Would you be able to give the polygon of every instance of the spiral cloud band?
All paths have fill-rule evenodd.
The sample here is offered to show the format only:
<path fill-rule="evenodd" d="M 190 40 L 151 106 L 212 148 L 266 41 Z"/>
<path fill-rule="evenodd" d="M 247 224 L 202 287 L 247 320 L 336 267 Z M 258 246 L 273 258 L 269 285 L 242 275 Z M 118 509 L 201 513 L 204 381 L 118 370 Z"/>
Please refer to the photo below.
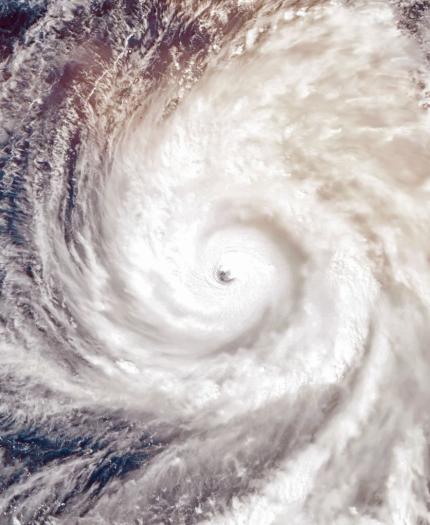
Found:
<path fill-rule="evenodd" d="M 0 7 L 0 523 L 7 525 L 193 525 L 424 525 L 430 523 L 429 467 L 430 327 L 429 173 L 430 159 L 429 83 L 430 3 L 423 0 L 174 0 L 11 0 Z"/>

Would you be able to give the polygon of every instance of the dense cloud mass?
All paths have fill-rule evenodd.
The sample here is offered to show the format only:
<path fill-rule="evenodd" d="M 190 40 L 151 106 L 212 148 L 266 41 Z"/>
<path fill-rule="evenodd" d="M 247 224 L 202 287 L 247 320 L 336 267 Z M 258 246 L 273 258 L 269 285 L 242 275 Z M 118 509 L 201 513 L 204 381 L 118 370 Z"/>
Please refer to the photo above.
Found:
<path fill-rule="evenodd" d="M 430 281 L 430 155 L 429 112 L 430 2 L 407 0 L 8 0 L 0 5 L 0 524 L 6 525 L 429 525 Z"/>

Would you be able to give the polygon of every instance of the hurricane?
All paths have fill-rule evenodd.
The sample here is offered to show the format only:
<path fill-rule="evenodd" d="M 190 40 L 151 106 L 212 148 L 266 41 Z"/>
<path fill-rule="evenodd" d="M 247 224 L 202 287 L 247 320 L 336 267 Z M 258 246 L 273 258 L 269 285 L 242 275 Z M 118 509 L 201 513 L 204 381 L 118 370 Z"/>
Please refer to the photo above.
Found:
<path fill-rule="evenodd" d="M 430 523 L 429 409 L 430 403 L 430 119 L 430 2 L 411 0 L 7 0 L 0 3 L 0 519 L 2 525 L 426 525 Z"/>

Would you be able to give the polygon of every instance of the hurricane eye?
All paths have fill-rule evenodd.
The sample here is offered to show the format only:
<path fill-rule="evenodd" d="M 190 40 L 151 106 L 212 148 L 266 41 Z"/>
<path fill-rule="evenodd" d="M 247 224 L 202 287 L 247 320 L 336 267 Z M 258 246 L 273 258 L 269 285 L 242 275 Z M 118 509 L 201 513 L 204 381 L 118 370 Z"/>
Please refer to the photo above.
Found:
<path fill-rule="evenodd" d="M 235 279 L 232 275 L 230 270 L 224 269 L 219 269 L 217 272 L 217 277 L 218 281 L 224 284 L 228 284 L 234 281 Z"/>

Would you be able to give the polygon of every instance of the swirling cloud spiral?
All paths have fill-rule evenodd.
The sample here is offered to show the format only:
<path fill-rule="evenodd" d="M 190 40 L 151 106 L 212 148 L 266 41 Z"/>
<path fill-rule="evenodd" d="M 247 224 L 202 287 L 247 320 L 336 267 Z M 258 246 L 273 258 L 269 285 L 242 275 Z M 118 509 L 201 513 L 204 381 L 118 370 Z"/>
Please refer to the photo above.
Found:
<path fill-rule="evenodd" d="M 1 82 L 0 87 L 0 338 L 1 360 L 0 415 L 0 522 L 5 524 L 344 525 L 422 525 L 430 523 L 428 446 L 430 262 L 429 242 L 429 2 L 369 0 L 365 1 L 155 0 L 33 0 L 0 7 Z"/>

